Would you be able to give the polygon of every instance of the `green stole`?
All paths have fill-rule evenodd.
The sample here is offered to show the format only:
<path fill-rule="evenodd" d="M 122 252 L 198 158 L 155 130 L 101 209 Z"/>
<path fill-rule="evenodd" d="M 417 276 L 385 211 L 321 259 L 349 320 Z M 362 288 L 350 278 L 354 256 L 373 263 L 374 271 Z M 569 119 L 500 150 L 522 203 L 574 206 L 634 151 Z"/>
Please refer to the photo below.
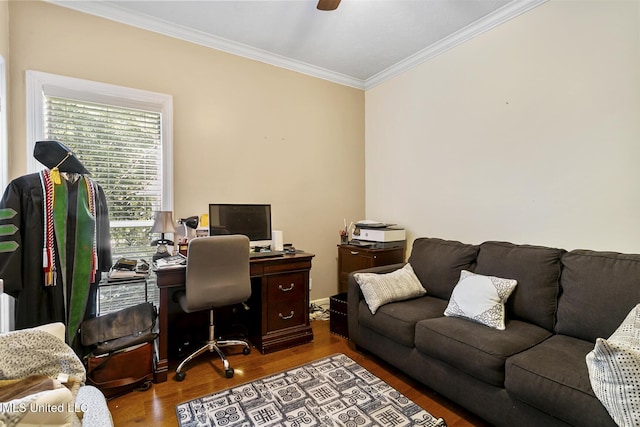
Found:
<path fill-rule="evenodd" d="M 74 248 L 73 265 L 67 265 L 67 253 L 68 231 L 67 215 L 72 213 L 68 211 L 68 185 L 66 180 L 62 179 L 60 184 L 54 184 L 54 227 L 57 245 L 57 253 L 60 261 L 65 307 L 67 315 L 67 341 L 71 345 L 84 317 L 88 298 L 90 285 L 94 278 L 93 273 L 93 261 L 94 235 L 96 220 L 90 209 L 91 195 L 87 187 L 91 184 L 86 177 L 81 176 L 78 183 L 78 195 L 76 211 L 74 215 L 76 220 L 75 241 L 72 246 Z M 69 267 L 72 274 L 68 276 Z"/>

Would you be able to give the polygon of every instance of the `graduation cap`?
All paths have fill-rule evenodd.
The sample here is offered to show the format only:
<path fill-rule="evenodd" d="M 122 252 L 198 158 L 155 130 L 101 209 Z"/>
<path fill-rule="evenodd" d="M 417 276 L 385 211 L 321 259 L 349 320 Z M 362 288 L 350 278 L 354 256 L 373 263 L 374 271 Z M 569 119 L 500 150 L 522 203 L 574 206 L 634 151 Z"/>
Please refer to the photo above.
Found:
<path fill-rule="evenodd" d="M 90 175 L 90 173 L 70 149 L 60 142 L 56 141 L 37 141 L 34 150 L 34 156 L 37 160 L 48 168 L 51 169 L 57 168 L 60 172 L 77 173 L 77 174 Z"/>

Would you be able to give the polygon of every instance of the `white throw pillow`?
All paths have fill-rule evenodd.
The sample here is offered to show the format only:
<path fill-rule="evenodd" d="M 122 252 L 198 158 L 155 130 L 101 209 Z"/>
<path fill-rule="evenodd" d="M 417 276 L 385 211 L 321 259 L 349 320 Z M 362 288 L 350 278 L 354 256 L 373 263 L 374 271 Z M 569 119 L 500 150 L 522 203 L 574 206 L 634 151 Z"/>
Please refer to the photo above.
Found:
<path fill-rule="evenodd" d="M 505 330 L 505 303 L 517 285 L 516 280 L 476 274 L 462 269 L 460 278 L 453 291 L 447 307 L 444 312 L 445 316 L 465 318 L 499 330 Z"/>
<path fill-rule="evenodd" d="M 411 265 L 408 262 L 404 267 L 389 273 L 377 274 L 379 273 L 355 273 L 354 278 L 359 285 L 363 294 L 365 300 L 372 314 L 375 314 L 378 308 L 383 305 L 389 303 L 417 297 L 424 295 L 426 291 L 412 269 Z"/>
<path fill-rule="evenodd" d="M 640 426 L 640 304 L 633 308 L 619 327 L 608 339 L 598 338 L 594 348 L 586 357 L 586 361 L 592 388 L 596 396 L 603 404 L 615 422 L 621 426 Z"/>

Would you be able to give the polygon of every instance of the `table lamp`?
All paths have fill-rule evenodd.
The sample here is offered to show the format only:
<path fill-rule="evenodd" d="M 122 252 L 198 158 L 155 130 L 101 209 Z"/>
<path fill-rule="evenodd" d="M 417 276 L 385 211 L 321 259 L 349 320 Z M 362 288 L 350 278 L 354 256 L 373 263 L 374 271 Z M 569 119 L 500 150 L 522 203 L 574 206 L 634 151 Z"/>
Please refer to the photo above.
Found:
<path fill-rule="evenodd" d="M 152 240 L 151 245 L 157 247 L 156 253 L 152 257 L 153 261 L 172 255 L 168 251 L 166 245 L 174 245 L 174 242 L 165 238 L 165 233 L 176 233 L 171 211 L 157 211 L 155 214 L 155 218 L 151 233 L 161 233 L 161 238 L 156 240 Z"/>

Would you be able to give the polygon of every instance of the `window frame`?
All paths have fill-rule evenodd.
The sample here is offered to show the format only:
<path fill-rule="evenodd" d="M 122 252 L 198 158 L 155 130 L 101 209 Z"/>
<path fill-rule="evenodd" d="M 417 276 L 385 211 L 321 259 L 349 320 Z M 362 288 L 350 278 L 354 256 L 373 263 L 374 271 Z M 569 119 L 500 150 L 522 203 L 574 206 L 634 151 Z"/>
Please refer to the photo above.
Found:
<path fill-rule="evenodd" d="M 3 195 L 8 183 L 8 154 L 7 121 L 7 104 L 6 100 L 7 96 L 6 83 L 7 76 L 6 71 L 6 62 L 3 56 L 0 54 L 0 190 Z M 4 294 L 0 288 L 0 333 L 8 332 L 14 329 L 14 299 L 7 294 Z"/>
<path fill-rule="evenodd" d="M 145 110 L 159 112 L 161 116 L 162 147 L 161 152 L 161 210 L 173 211 L 173 100 L 171 95 L 164 94 L 105 83 L 64 76 L 31 70 L 26 70 L 27 152 L 27 169 L 29 173 L 36 172 L 44 168 L 33 156 L 33 152 L 36 141 L 44 139 L 44 113 L 43 109 L 45 96 L 55 96 Z M 124 225 L 119 222 L 110 224 L 115 227 Z"/>

